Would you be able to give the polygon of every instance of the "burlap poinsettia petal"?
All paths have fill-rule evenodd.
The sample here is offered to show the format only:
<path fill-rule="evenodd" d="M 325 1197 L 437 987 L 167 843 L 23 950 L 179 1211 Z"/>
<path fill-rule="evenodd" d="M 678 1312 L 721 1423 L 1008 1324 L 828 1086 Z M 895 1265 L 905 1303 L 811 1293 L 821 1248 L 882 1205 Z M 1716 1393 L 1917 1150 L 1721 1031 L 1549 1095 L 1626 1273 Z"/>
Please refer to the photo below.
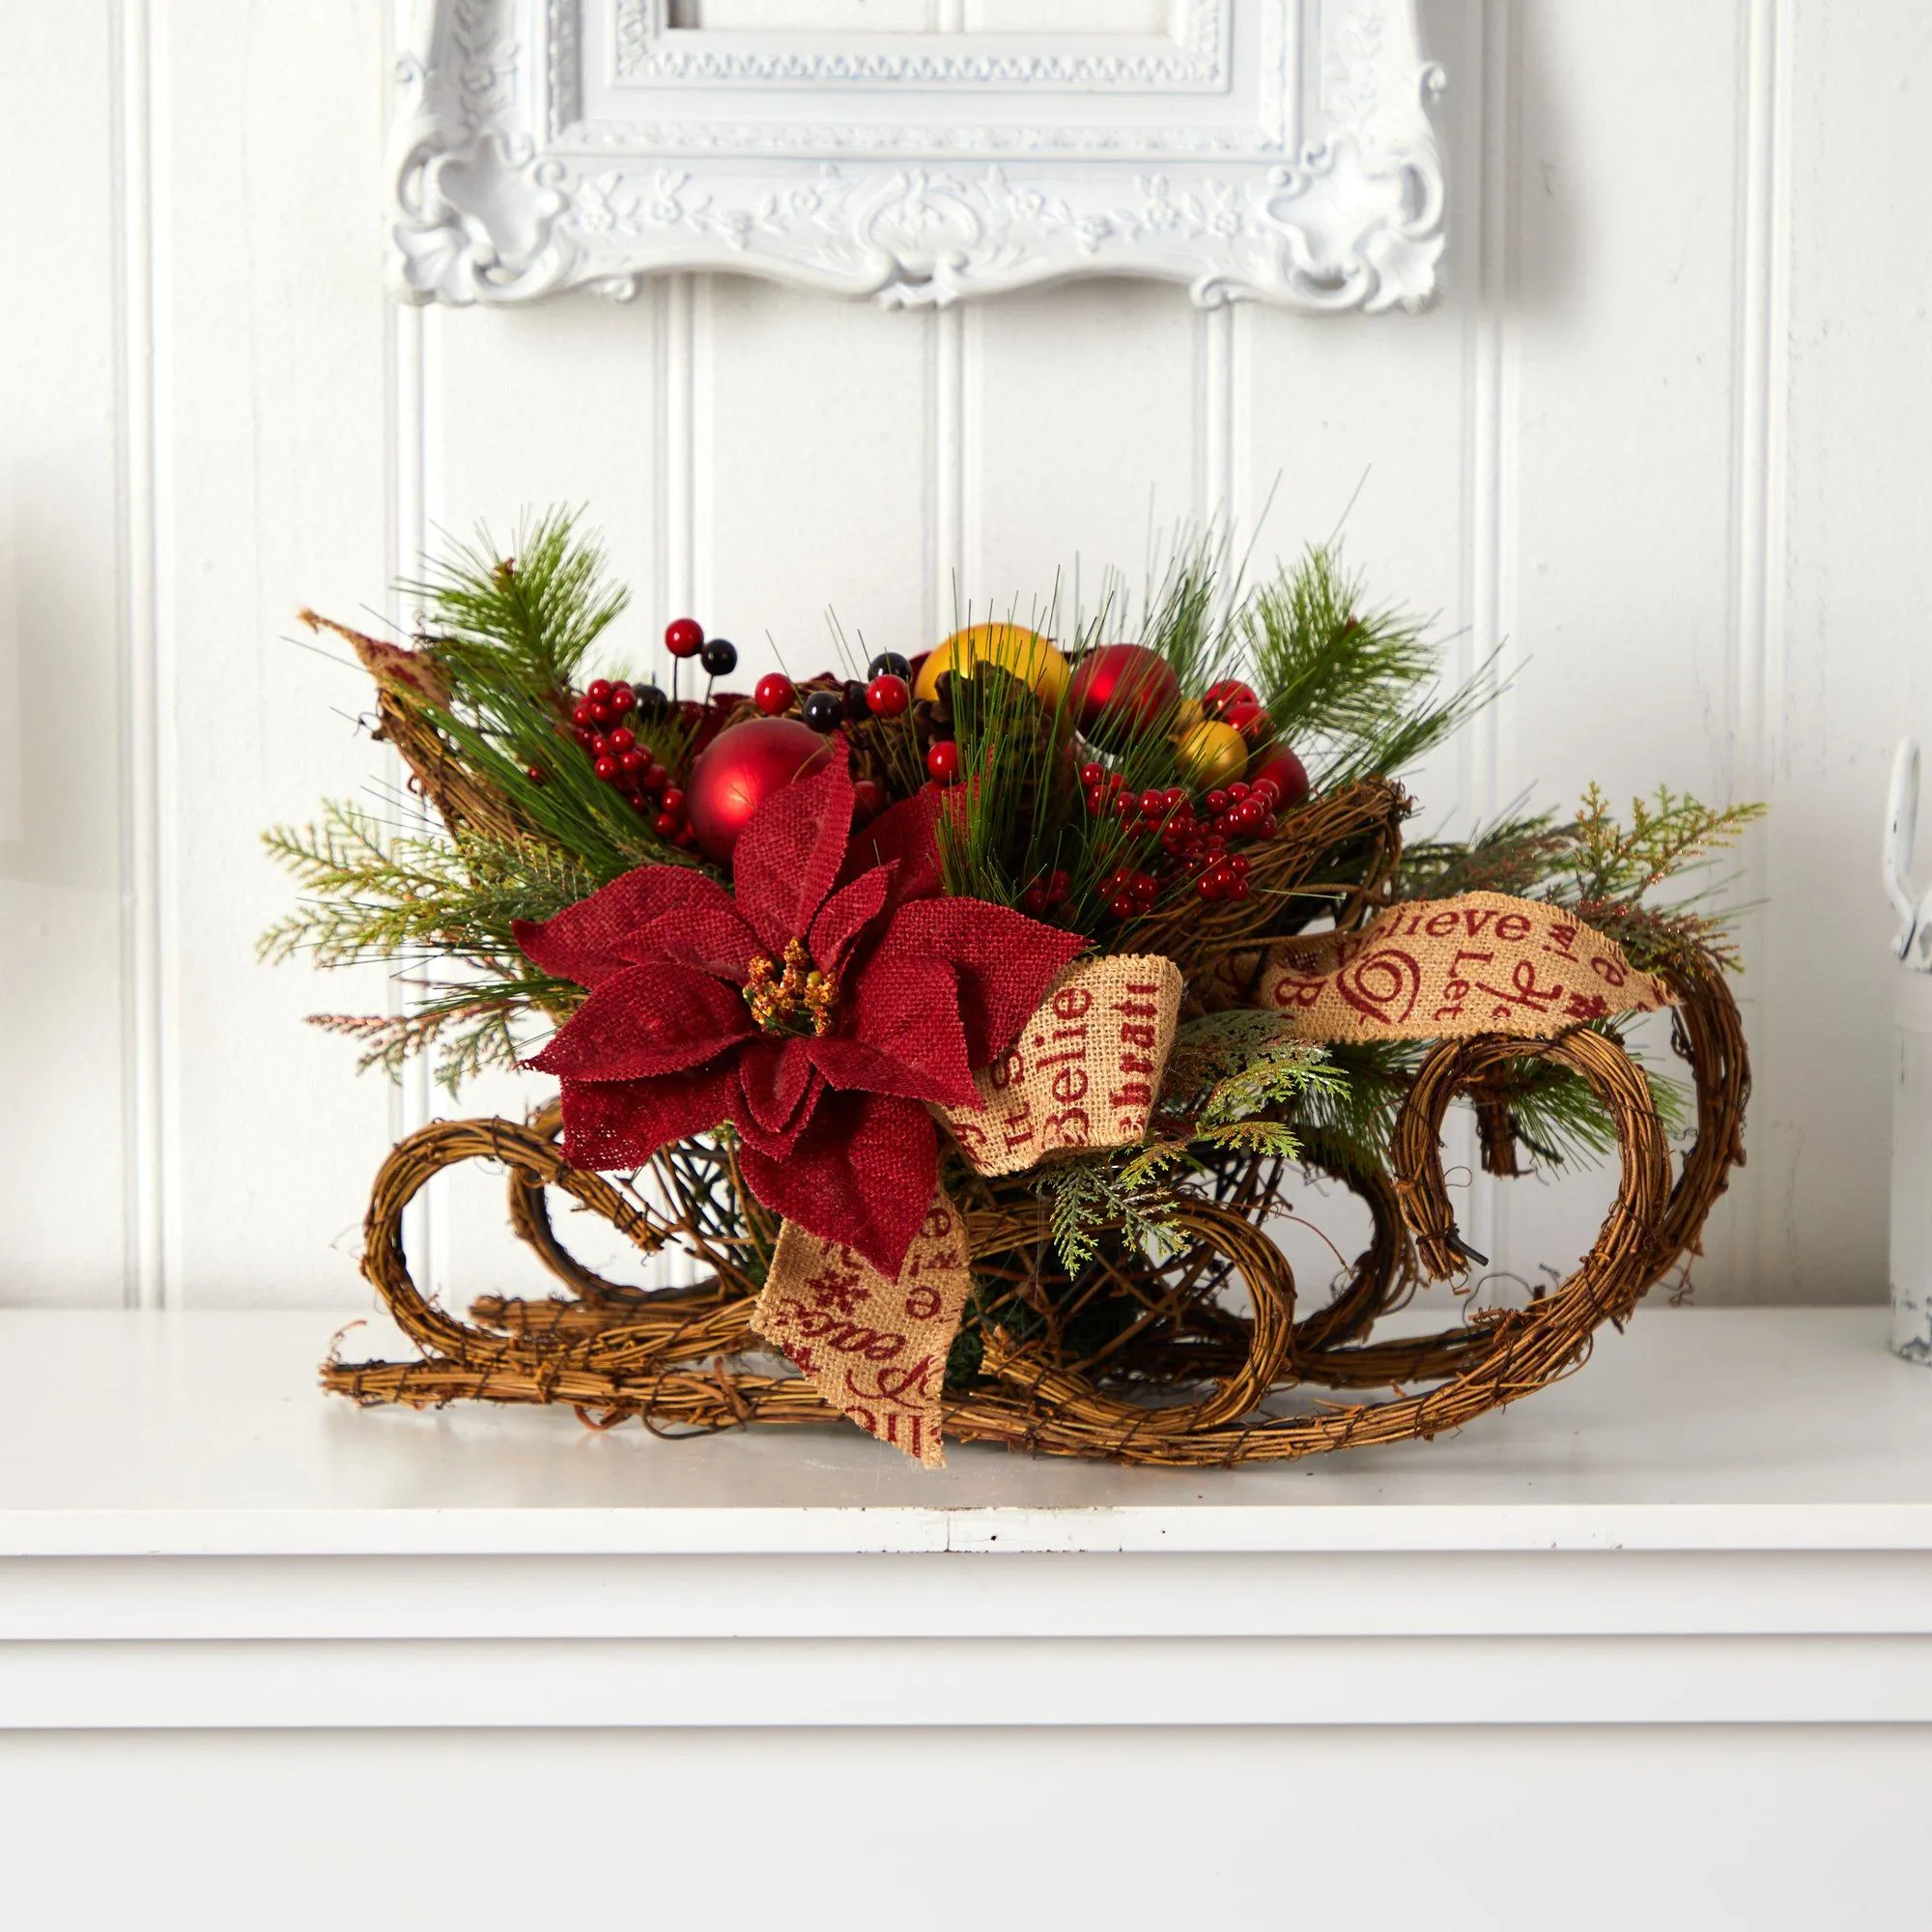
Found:
<path fill-rule="evenodd" d="M 850 952 L 886 906 L 897 867 L 894 864 L 870 868 L 834 892 L 815 915 L 807 938 L 811 958 L 823 971 L 837 973 L 843 969 Z"/>
<path fill-rule="evenodd" d="M 660 964 L 631 967 L 601 981 L 579 1010 L 530 1065 L 540 1070 L 577 1079 L 602 1081 L 645 1080 L 701 1065 L 740 1043 L 753 1029 L 738 989 L 692 967 Z"/>
<path fill-rule="evenodd" d="M 856 801 L 841 751 L 817 772 L 773 792 L 754 811 L 733 849 L 732 867 L 737 907 L 758 932 L 770 956 L 779 957 L 789 941 L 803 938 L 839 876 Z"/>
<path fill-rule="evenodd" d="M 809 1117 L 824 1079 L 808 1052 L 809 1042 L 803 1039 L 756 1039 L 746 1045 L 737 1056 L 738 1080 L 751 1121 L 742 1124 L 762 1137 L 770 1151 L 781 1151 L 772 1143 L 781 1140 L 785 1148 L 795 1143 Z"/>
<path fill-rule="evenodd" d="M 901 1073 L 881 1091 L 911 1094 L 944 1104 L 963 1104 L 952 1096 L 974 1093 L 968 1038 L 960 1014 L 961 996 L 955 972 L 942 961 L 880 947 L 853 978 L 851 1024 L 843 1036 L 896 1065 Z M 831 1076 L 834 1063 L 821 1060 Z"/>
<path fill-rule="evenodd" d="M 748 959 L 757 949 L 755 934 L 722 885 L 696 870 L 671 867 L 644 867 L 632 870 L 547 922 L 515 922 L 513 931 L 519 947 L 544 971 L 592 989 L 631 965 L 661 962 L 685 964 L 742 983 Z"/>
<path fill-rule="evenodd" d="M 1055 978 L 1087 944 L 1081 936 L 1052 927 L 1009 909 L 973 898 L 931 899 L 902 908 L 874 958 L 883 963 L 922 957 L 945 961 L 953 969 L 958 984 L 958 1010 L 965 1030 L 970 1065 L 983 1068 L 1007 1051 Z"/>
<path fill-rule="evenodd" d="M 943 1105 L 950 1104 L 943 1095 L 958 1091 L 956 1072 L 941 1078 L 856 1039 L 833 1038 L 808 1042 L 808 1050 L 831 1086 L 841 1091 L 874 1092 Z M 963 1065 L 963 1038 L 959 1058 Z"/>
<path fill-rule="evenodd" d="M 937 1131 L 930 1113 L 921 1102 L 871 1093 L 827 1093 L 813 1110 L 812 1128 L 784 1159 L 771 1158 L 747 1142 L 740 1153 L 741 1173 L 753 1193 L 766 1207 L 825 1238 L 845 1243 L 890 1277 L 896 1274 L 931 1203 L 937 1177 Z"/>
<path fill-rule="evenodd" d="M 896 864 L 888 909 L 909 901 L 935 896 L 944 885 L 934 828 L 944 804 L 944 793 L 923 790 L 852 832 L 840 884 L 851 881 L 869 867 Z"/>
<path fill-rule="evenodd" d="M 621 1170 L 639 1167 L 661 1148 L 707 1130 L 731 1114 L 737 1103 L 738 1084 L 727 1064 L 716 1064 L 646 1082 L 590 1082 L 566 1079 L 563 1083 L 565 1158 L 584 1170 Z"/>

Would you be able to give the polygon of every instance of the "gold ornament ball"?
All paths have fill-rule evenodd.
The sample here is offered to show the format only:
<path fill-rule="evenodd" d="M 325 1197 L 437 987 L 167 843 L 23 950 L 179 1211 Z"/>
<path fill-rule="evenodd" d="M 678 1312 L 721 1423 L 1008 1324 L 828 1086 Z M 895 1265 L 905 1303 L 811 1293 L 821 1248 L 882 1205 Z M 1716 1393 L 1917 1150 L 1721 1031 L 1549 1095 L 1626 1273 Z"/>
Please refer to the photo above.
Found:
<path fill-rule="evenodd" d="M 1065 659 L 1048 639 L 1023 626 L 982 622 L 957 632 L 935 648 L 922 664 L 912 692 L 915 699 L 929 700 L 937 696 L 939 676 L 951 670 L 967 676 L 980 661 L 999 667 L 1026 683 L 1046 707 L 1057 707 L 1070 672 Z"/>
<path fill-rule="evenodd" d="M 1228 724 L 1211 721 L 1197 724 L 1179 738 L 1176 754 L 1188 781 L 1200 789 L 1212 789 L 1241 776 L 1247 762 L 1247 749 L 1239 731 Z"/>

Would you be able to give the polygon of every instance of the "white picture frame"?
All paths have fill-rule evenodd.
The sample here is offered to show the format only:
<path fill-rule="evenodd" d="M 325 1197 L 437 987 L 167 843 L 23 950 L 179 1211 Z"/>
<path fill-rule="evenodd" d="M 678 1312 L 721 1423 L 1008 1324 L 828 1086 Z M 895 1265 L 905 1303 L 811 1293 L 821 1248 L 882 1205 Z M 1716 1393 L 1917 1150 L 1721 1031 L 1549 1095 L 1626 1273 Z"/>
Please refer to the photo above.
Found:
<path fill-rule="evenodd" d="M 398 291 L 411 301 L 519 304 L 580 288 L 624 298 L 656 272 L 727 270 L 894 306 L 936 305 L 1084 276 L 1125 275 L 1177 281 L 1203 307 L 1247 298 L 1308 311 L 1423 309 L 1436 293 L 1444 200 L 1439 148 L 1427 110 L 1442 77 L 1421 49 L 1415 0 L 1084 0 L 1089 29 L 1042 31 L 1008 0 L 1009 32 L 880 31 L 806 25 L 881 0 L 716 0 L 728 19 L 777 22 L 714 30 L 701 23 L 700 0 L 415 0 L 402 14 L 390 229 Z M 954 25 L 984 0 L 950 0 Z"/>

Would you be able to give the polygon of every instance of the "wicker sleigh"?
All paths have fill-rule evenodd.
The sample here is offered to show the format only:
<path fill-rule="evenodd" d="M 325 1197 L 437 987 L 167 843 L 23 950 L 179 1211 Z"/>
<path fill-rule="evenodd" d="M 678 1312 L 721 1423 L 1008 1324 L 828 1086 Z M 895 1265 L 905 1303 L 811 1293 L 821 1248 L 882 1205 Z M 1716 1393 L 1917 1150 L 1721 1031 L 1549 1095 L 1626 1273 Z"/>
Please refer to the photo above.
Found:
<path fill-rule="evenodd" d="M 1673 1042 L 1695 1081 L 1695 1138 L 1675 1164 L 1644 1076 L 1611 1037 L 1583 1027 L 1538 1039 L 1486 1036 L 1440 1043 L 1425 1058 L 1400 1109 L 1389 1171 L 1364 1171 L 1310 1136 L 1299 1164 L 1329 1176 L 1367 1204 L 1370 1242 L 1325 1305 L 1303 1309 L 1288 1261 L 1265 1230 L 1293 1172 L 1273 1155 L 1228 1157 L 1168 1203 L 1179 1250 L 1158 1263 L 1121 1243 L 1073 1275 L 1055 1258 L 1036 1176 L 954 1178 L 976 1277 L 1030 1316 L 1023 1335 L 985 1321 L 968 1328 L 978 1360 L 954 1361 L 942 1414 L 946 1435 L 1052 1453 L 1166 1465 L 1220 1465 L 1435 1435 L 1529 1394 L 1581 1365 L 1600 1324 L 1621 1320 L 1698 1247 L 1706 1218 L 1742 1153 L 1749 1068 L 1737 1009 L 1716 959 L 1701 957 L 1665 974 L 1678 997 Z M 761 1361 L 752 1315 L 778 1228 L 737 1177 L 727 1140 L 667 1148 L 633 1183 L 572 1168 L 560 1155 L 554 1103 L 523 1123 L 490 1118 L 432 1124 L 400 1142 L 378 1174 L 367 1217 L 363 1270 L 422 1359 L 324 1365 L 324 1386 L 363 1403 L 567 1403 L 597 1428 L 635 1418 L 655 1431 L 678 1433 L 785 1423 L 845 1423 L 809 1380 Z M 1502 1176 L 1518 1172 L 1509 1103 L 1512 1071 L 1531 1060 L 1556 1061 L 1585 1080 L 1615 1123 L 1620 1185 L 1593 1243 L 1570 1278 L 1524 1308 L 1477 1311 L 1435 1335 L 1376 1341 L 1374 1329 L 1422 1280 L 1463 1275 L 1471 1254 L 1458 1236 L 1439 1151 L 1446 1110 L 1460 1093 L 1474 1101 L 1485 1168 Z M 479 1297 L 462 1321 L 427 1300 L 410 1275 L 401 1234 L 407 1206 L 437 1173 L 469 1159 L 506 1168 L 510 1225 L 568 1293 L 547 1300 Z M 1407 803 L 1394 785 L 1371 780 L 1306 806 L 1270 841 L 1257 887 L 1352 928 L 1386 901 Z M 696 1285 L 648 1292 L 607 1279 L 574 1258 L 552 1223 L 549 1189 L 606 1219 L 649 1257 L 682 1248 L 702 1274 Z M 1208 914 L 1141 936 L 1141 947 L 1175 956 L 1196 1000 L 1237 1003 L 1255 941 Z M 484 803 L 445 794 L 449 779 L 384 702 L 384 720 L 430 797 L 455 821 Z M 1096 1346 L 1079 1320 L 1083 1309 L 1127 1299 L 1133 1312 Z M 1382 1392 L 1313 1399 L 1307 1390 Z"/>

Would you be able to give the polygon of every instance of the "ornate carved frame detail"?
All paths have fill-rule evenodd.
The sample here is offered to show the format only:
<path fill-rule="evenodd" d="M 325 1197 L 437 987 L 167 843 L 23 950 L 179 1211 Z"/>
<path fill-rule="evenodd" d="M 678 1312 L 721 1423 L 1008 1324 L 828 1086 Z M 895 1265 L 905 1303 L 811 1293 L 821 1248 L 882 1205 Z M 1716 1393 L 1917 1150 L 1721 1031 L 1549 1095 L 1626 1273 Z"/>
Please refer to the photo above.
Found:
<path fill-rule="evenodd" d="M 652 272 L 732 270 L 895 306 L 936 304 L 1079 276 L 1130 275 L 1181 281 L 1200 306 L 1255 298 L 1309 311 L 1421 309 L 1435 296 L 1444 193 L 1439 151 L 1426 109 L 1442 77 L 1421 53 L 1414 0 L 1169 0 L 1170 32 L 963 34 L 718 31 L 677 26 L 670 0 L 413 0 L 403 31 L 391 171 L 395 277 L 410 300 L 517 303 L 580 287 L 625 298 Z"/>

